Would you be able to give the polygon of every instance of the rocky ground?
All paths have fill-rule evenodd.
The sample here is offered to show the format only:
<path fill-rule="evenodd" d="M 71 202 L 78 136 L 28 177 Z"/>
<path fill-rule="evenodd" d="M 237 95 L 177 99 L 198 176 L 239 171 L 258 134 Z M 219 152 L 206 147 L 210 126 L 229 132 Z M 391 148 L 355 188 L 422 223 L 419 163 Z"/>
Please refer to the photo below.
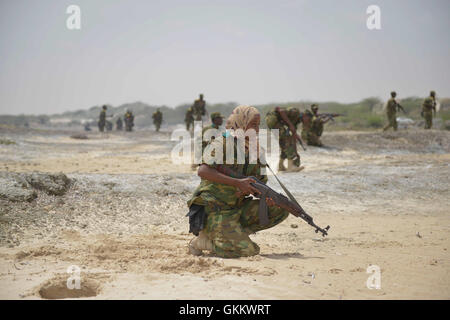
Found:
<path fill-rule="evenodd" d="M 326 148 L 309 147 L 301 156 L 306 169 L 299 173 L 280 174 L 281 179 L 320 226 L 331 225 L 329 236 L 321 239 L 305 222 L 292 216 L 278 226 L 251 236 L 261 247 L 261 254 L 251 258 L 224 259 L 207 256 L 195 257 L 188 254 L 186 244 L 193 236 L 187 233 L 186 203 L 199 180 L 188 164 L 173 164 L 169 155 L 176 142 L 170 140 L 170 132 L 88 133 L 82 138 L 79 132 L 23 129 L 0 127 L 0 139 L 7 142 L 0 145 L 0 297 L 6 299 L 74 298 L 227 299 L 405 299 L 450 299 L 449 212 L 450 132 L 437 130 L 404 130 L 397 132 L 326 132 L 323 138 Z M 79 266 L 82 289 L 67 290 L 67 267 Z M 370 290 L 366 284 L 370 264 L 381 268 L 381 288 Z M 279 190 L 275 180 L 271 176 L 268 184 Z"/>

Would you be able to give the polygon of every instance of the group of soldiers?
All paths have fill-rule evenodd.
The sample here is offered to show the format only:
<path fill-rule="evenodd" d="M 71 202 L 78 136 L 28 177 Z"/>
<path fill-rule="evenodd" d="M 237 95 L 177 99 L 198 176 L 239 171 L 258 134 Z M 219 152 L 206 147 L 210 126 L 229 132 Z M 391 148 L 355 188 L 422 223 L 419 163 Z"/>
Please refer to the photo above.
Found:
<path fill-rule="evenodd" d="M 118 117 L 116 121 L 116 130 L 120 131 L 123 130 L 123 124 L 124 122 L 125 124 L 125 131 L 129 131 L 128 132 L 132 131 L 132 129 L 134 125 L 134 117 L 133 113 L 129 110 L 127 109 L 125 114 L 124 115 L 124 119 L 122 123 L 122 121 L 121 117 Z M 108 106 L 104 105 L 101 111 L 99 116 L 98 127 L 100 132 L 109 131 L 111 131 L 113 126 L 112 122 L 107 120 L 108 116 L 107 117 L 106 110 L 107 112 L 107 107 Z M 112 115 L 108 117 L 114 117 Z"/>
<path fill-rule="evenodd" d="M 297 108 L 292 107 L 284 108 L 276 107 L 267 113 L 265 119 L 268 129 L 279 129 L 279 136 L 280 158 L 278 168 L 279 171 L 297 172 L 305 168 L 301 165 L 300 156 L 297 150 L 297 142 L 304 148 L 303 141 L 308 145 L 322 147 L 321 137 L 326 123 L 340 115 L 327 113 L 319 114 L 319 104 L 312 104 L 309 110 L 302 112 Z M 193 129 L 194 121 L 201 121 L 203 116 L 207 115 L 206 103 L 201 93 L 198 99 L 195 100 L 193 105 L 187 109 L 185 116 L 186 131 Z M 397 111 L 405 111 L 401 105 L 396 101 L 396 92 L 391 92 L 391 98 L 387 103 L 386 108 L 388 123 L 383 129 L 384 131 L 392 127 L 396 131 L 398 127 L 397 120 Z M 429 96 L 423 101 L 421 114 L 425 121 L 425 129 L 430 129 L 432 125 L 433 113 L 436 114 L 436 95 L 435 91 L 431 91 Z M 211 114 L 211 120 L 212 124 L 203 128 L 203 134 L 207 130 L 211 128 L 219 129 L 223 122 L 223 117 L 220 113 L 216 112 Z M 107 107 L 103 106 L 98 124 L 100 132 L 103 132 L 106 126 L 107 131 L 112 129 L 112 124 L 108 125 L 106 118 L 106 113 Z M 151 115 L 157 132 L 159 131 L 163 120 L 163 115 L 159 108 Z M 125 127 L 126 131 L 132 131 L 134 124 L 134 116 L 128 109 L 124 116 Z M 122 130 L 122 121 L 120 117 L 116 121 L 117 130 Z M 297 128 L 301 123 L 302 129 L 300 135 L 297 132 Z M 284 164 L 287 159 L 287 168 Z"/>
<path fill-rule="evenodd" d="M 303 140 L 309 145 L 322 147 L 321 137 L 326 123 L 340 114 L 331 114 L 329 113 L 319 114 L 319 104 L 312 104 L 310 109 L 302 112 L 297 108 L 292 107 L 284 108 L 277 107 L 267 113 L 265 118 L 268 129 L 279 129 L 279 139 L 280 155 L 278 171 L 298 172 L 304 168 L 301 164 L 300 160 L 300 156 L 297 150 L 297 142 L 299 142 L 304 149 Z M 301 123 L 302 129 L 300 137 L 297 132 L 297 128 Z M 284 165 L 285 160 L 287 160 L 287 169 Z"/>
<path fill-rule="evenodd" d="M 388 124 L 382 130 L 385 131 L 392 127 L 395 132 L 398 128 L 397 117 L 397 111 L 402 111 L 406 113 L 402 106 L 396 101 L 396 93 L 394 90 L 391 94 L 391 99 L 388 100 L 386 107 L 386 111 L 388 120 Z M 430 95 L 424 101 L 422 105 L 422 109 L 421 114 L 425 121 L 425 129 L 431 129 L 433 120 L 433 114 L 436 115 L 436 106 L 437 104 L 436 99 L 436 95 L 435 91 L 430 91 Z"/>

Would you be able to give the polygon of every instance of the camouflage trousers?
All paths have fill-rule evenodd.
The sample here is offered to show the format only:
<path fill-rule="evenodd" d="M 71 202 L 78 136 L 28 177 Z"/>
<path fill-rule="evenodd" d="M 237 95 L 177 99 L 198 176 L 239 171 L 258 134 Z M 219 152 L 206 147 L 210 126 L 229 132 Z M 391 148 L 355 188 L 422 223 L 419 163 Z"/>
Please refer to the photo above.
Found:
<path fill-rule="evenodd" d="M 319 136 L 310 130 L 308 131 L 302 131 L 302 139 L 307 142 L 308 145 L 317 146 L 321 146 L 323 145 L 321 141 Z"/>
<path fill-rule="evenodd" d="M 432 124 L 433 114 L 432 112 L 423 112 L 423 116 L 425 120 L 425 129 L 430 129 L 432 128 Z"/>
<path fill-rule="evenodd" d="M 391 127 L 395 130 L 393 131 L 397 131 L 398 126 L 395 112 L 394 114 L 387 114 L 388 119 L 388 123 L 383 129 L 383 131 L 385 131 Z"/>
<path fill-rule="evenodd" d="M 280 152 L 280 157 L 281 159 L 285 159 L 294 160 L 294 165 L 299 166 L 300 166 L 300 157 L 297 151 L 296 141 L 292 136 L 288 135 L 282 130 L 280 130 L 279 142 Z"/>
<path fill-rule="evenodd" d="M 259 246 L 250 239 L 249 234 L 266 229 L 270 228 L 280 223 L 287 218 L 289 214 L 286 210 L 276 207 L 269 207 L 269 223 L 264 226 L 260 226 L 258 212 L 259 200 L 245 199 L 240 207 L 224 210 L 215 210 L 209 207 L 205 207 L 207 218 L 206 226 L 203 230 L 213 243 L 213 253 L 217 256 L 225 258 L 233 258 L 257 255 L 260 251 Z"/>

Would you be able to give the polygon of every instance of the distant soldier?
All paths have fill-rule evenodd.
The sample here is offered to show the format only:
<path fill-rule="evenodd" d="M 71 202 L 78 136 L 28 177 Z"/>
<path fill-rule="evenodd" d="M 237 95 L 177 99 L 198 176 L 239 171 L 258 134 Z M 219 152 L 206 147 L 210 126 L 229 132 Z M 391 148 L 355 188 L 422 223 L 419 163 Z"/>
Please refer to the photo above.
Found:
<path fill-rule="evenodd" d="M 211 114 L 211 117 L 212 125 L 206 126 L 202 129 L 201 144 L 202 142 L 202 153 L 207 144 L 214 140 L 215 136 L 211 136 L 208 140 L 205 141 L 205 134 L 208 130 L 213 129 L 219 130 L 220 127 L 223 123 L 223 118 L 224 118 L 219 112 L 215 112 Z M 194 163 L 190 166 L 192 170 L 196 170 L 198 166 L 198 164 Z M 198 143 L 197 141 L 196 139 L 196 143 Z"/>
<path fill-rule="evenodd" d="M 107 106 L 105 105 L 103 105 L 102 109 L 99 116 L 98 127 L 100 132 L 103 132 L 106 124 L 106 114 Z"/>
<path fill-rule="evenodd" d="M 128 109 L 127 109 L 125 114 L 124 117 L 125 126 L 125 130 L 129 132 L 133 130 L 132 129 L 134 125 L 134 116 L 130 110 Z"/>
<path fill-rule="evenodd" d="M 116 130 L 118 131 L 122 131 L 123 127 L 123 123 L 121 117 L 118 117 L 117 121 L 116 119 Z"/>
<path fill-rule="evenodd" d="M 430 96 L 425 99 L 422 106 L 422 111 L 421 115 L 425 120 L 425 129 L 431 129 L 432 127 L 433 111 L 435 117 L 436 113 L 436 102 L 435 91 L 430 91 Z"/>
<path fill-rule="evenodd" d="M 210 129 L 214 129 L 218 130 L 223 123 L 223 119 L 224 117 L 219 113 L 221 112 L 215 112 L 211 114 L 211 117 L 212 125 L 207 126 L 202 129 L 202 137 L 204 137 L 205 133 Z M 204 141 L 203 139 L 202 146 L 204 149 L 207 144 L 208 144 L 208 141 Z M 210 141 L 214 140 L 214 137 L 212 137 Z"/>
<path fill-rule="evenodd" d="M 206 104 L 204 100 L 203 99 L 203 94 L 200 94 L 198 99 L 194 101 L 194 104 L 192 108 L 193 110 L 194 117 L 196 121 L 201 121 L 203 116 L 206 114 Z"/>
<path fill-rule="evenodd" d="M 332 117 L 324 118 L 318 115 L 318 111 L 319 107 L 318 104 L 311 104 L 311 111 L 307 110 L 303 113 L 301 118 L 302 124 L 302 138 L 307 141 L 308 146 L 309 145 L 322 147 L 323 145 L 320 139 L 323 132 L 324 124 L 328 122 Z"/>
<path fill-rule="evenodd" d="M 159 131 L 161 124 L 163 120 L 162 112 L 158 109 L 153 113 L 152 117 L 153 119 L 153 124 L 155 125 L 157 133 Z"/>
<path fill-rule="evenodd" d="M 297 132 L 297 127 L 300 122 L 300 111 L 296 108 L 290 107 L 286 109 L 276 107 L 275 109 L 267 113 L 266 118 L 266 122 L 269 129 L 279 129 L 279 135 L 280 157 L 278 171 L 284 171 L 295 172 L 304 169 L 304 167 L 300 165 L 300 156 L 297 151 L 297 139 L 299 139 Z M 288 169 L 284 165 L 284 160 L 288 158 Z"/>
<path fill-rule="evenodd" d="M 392 127 L 394 131 L 397 131 L 398 126 L 396 117 L 397 111 L 402 110 L 404 113 L 405 111 L 401 105 L 395 100 L 396 94 L 397 93 L 393 91 L 392 93 L 391 91 L 391 99 L 388 100 L 386 110 L 389 123 L 383 128 L 383 131 L 385 131 L 391 127 Z"/>
<path fill-rule="evenodd" d="M 186 127 L 186 129 L 188 132 L 192 124 L 193 127 L 194 120 L 194 116 L 192 107 L 189 107 L 186 112 L 185 119 Z"/>

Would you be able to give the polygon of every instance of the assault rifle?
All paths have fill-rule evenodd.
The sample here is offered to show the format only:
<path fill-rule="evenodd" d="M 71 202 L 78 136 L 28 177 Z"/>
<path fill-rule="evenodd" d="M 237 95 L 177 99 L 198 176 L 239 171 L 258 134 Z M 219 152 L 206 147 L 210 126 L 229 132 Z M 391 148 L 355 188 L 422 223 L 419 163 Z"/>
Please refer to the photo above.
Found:
<path fill-rule="evenodd" d="M 239 179 L 248 178 L 252 179 L 256 182 L 250 184 L 259 191 L 259 194 L 254 196 L 259 197 L 259 221 L 261 225 L 266 225 L 269 223 L 268 216 L 268 206 L 266 202 L 266 198 L 271 198 L 277 206 L 289 212 L 295 216 L 301 218 L 314 228 L 316 233 L 321 232 L 323 237 L 324 236 L 328 235 L 329 225 L 325 228 L 321 228 L 314 223 L 312 217 L 306 213 L 300 205 L 280 181 L 276 175 L 274 175 L 289 198 L 280 193 L 277 192 L 255 177 L 252 176 L 248 177 L 238 173 L 231 169 L 222 165 L 217 165 L 216 170 L 228 176 Z"/>
<path fill-rule="evenodd" d="M 332 120 L 333 121 L 334 121 L 334 117 L 343 116 L 342 114 L 330 113 L 320 113 L 322 114 L 318 114 L 317 117 L 322 118 L 320 119 L 328 118 Z"/>
<path fill-rule="evenodd" d="M 397 104 L 397 108 L 402 111 L 403 111 L 404 114 L 406 114 L 406 112 L 402 106 L 398 103 Z"/>

